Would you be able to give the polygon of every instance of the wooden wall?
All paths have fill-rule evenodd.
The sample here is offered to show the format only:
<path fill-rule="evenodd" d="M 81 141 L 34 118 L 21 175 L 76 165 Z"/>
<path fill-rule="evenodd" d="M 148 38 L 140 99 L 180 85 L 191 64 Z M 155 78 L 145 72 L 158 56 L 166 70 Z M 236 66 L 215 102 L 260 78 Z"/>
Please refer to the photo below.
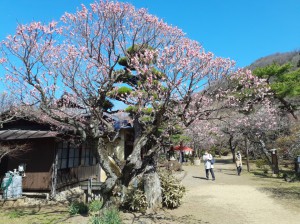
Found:
<path fill-rule="evenodd" d="M 25 175 L 26 175 L 23 179 L 23 190 L 46 190 L 46 191 L 50 190 L 51 185 L 51 181 L 52 165 L 54 157 L 55 151 L 55 138 L 42 138 L 40 139 L 35 139 L 30 142 L 31 146 L 31 150 L 26 153 L 21 155 L 17 158 L 8 158 L 8 162 L 7 164 L 6 171 L 12 171 L 15 169 L 17 169 L 19 164 L 24 163 L 26 164 L 26 168 Z"/>
<path fill-rule="evenodd" d="M 98 164 L 91 166 L 81 166 L 77 167 L 58 170 L 57 177 L 57 187 L 58 189 L 63 187 L 77 183 L 88 179 L 89 178 L 93 178 L 97 180 L 101 179 L 100 178 L 100 169 Z"/>

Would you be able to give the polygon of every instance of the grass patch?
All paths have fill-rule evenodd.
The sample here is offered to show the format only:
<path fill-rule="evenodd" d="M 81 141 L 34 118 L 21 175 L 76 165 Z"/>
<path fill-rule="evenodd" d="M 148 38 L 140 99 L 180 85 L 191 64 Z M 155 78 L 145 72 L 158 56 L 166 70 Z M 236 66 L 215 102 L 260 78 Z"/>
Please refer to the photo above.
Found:
<path fill-rule="evenodd" d="M 262 178 L 269 178 L 271 179 L 278 178 L 271 175 L 273 174 L 267 173 L 265 171 L 261 170 L 257 170 L 249 172 L 251 173 L 255 176 Z"/>
<path fill-rule="evenodd" d="M 299 183 L 300 177 L 299 179 L 299 174 L 297 174 L 293 171 L 289 170 L 280 170 L 279 175 L 273 176 L 272 173 L 266 173 L 262 170 L 261 169 L 257 169 L 257 170 L 251 172 L 254 176 L 262 178 L 268 179 L 268 181 L 264 181 L 262 186 L 259 187 L 259 190 L 264 191 L 262 192 L 270 193 L 273 197 L 281 199 L 286 199 L 300 202 L 300 192 Z"/>
<path fill-rule="evenodd" d="M 6 208 L 8 209 L 0 208 L 0 224 L 47 224 L 68 223 L 72 222 L 73 223 L 78 221 L 80 223 L 85 222 L 83 223 L 107 224 L 112 223 L 117 224 L 122 223 L 121 220 L 120 215 L 118 210 L 114 208 L 101 210 L 99 213 L 99 211 L 102 205 L 102 201 L 96 200 L 87 205 L 79 204 L 79 210 L 75 209 L 78 205 L 75 203 L 72 207 L 78 213 L 74 214 L 77 216 L 70 216 L 69 206 L 65 205 L 38 206 L 33 208 L 13 209 Z M 87 215 L 87 206 L 92 214 Z M 86 214 L 82 216 L 78 215 L 81 212 Z"/>
<path fill-rule="evenodd" d="M 280 173 L 280 177 L 284 179 L 285 181 L 290 182 L 300 182 L 300 173 L 297 173 L 293 171 L 289 170 L 281 170 Z"/>
<path fill-rule="evenodd" d="M 291 186 L 290 187 L 288 183 L 287 185 L 283 185 L 270 187 L 262 187 L 261 190 L 263 191 L 272 193 L 273 196 L 277 198 L 291 199 L 300 200 L 300 191 L 299 186 L 295 186 L 293 185 Z"/>
<path fill-rule="evenodd" d="M 0 224 L 25 224 L 40 223 L 45 224 L 60 223 L 64 223 L 64 219 L 65 221 L 69 216 L 69 214 L 67 210 L 67 207 L 57 206 L 54 205 L 50 207 L 29 208 L 17 209 L 9 209 L 5 210 L 1 208 L 0 211 Z"/>
<path fill-rule="evenodd" d="M 109 208 L 102 211 L 100 216 L 96 215 L 93 215 L 89 220 L 91 224 L 120 224 L 122 223 L 119 211 L 115 208 Z"/>
<path fill-rule="evenodd" d="M 89 212 L 93 213 L 94 212 L 99 212 L 103 204 L 104 203 L 100 200 L 92 200 L 94 201 L 90 202 L 88 206 Z"/>
<path fill-rule="evenodd" d="M 14 210 L 9 212 L 8 211 L 7 216 L 12 219 L 17 218 L 19 218 L 27 214 L 22 210 Z"/>
<path fill-rule="evenodd" d="M 69 214 L 72 216 L 76 215 L 77 214 L 87 214 L 89 209 L 87 205 L 82 202 L 75 202 L 71 203 L 68 209 L 69 210 Z"/>

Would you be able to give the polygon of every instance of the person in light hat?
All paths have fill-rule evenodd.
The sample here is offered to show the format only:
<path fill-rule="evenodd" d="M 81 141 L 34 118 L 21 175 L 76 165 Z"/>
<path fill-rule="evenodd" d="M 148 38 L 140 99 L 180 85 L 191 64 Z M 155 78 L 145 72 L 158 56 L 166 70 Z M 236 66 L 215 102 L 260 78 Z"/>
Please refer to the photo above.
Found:
<path fill-rule="evenodd" d="M 240 176 L 242 169 L 242 157 L 239 150 L 238 152 L 237 150 L 236 156 L 236 160 L 237 174 Z"/>
<path fill-rule="evenodd" d="M 203 158 L 206 174 L 206 178 L 208 181 L 209 177 L 209 171 L 211 174 L 213 182 L 215 179 L 215 177 L 213 169 L 214 168 L 213 163 L 213 158 L 211 154 L 207 151 L 206 150 L 204 156 L 203 154 Z"/>

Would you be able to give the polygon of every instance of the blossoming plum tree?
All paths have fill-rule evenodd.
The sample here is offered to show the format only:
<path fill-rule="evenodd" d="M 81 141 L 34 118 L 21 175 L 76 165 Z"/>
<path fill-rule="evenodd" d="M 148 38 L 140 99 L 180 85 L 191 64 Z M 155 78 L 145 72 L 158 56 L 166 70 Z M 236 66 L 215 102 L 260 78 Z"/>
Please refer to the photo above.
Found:
<path fill-rule="evenodd" d="M 222 108 L 214 107 L 212 103 L 219 98 L 225 99 L 230 90 L 215 87 L 212 91 L 204 91 L 210 84 L 215 83 L 220 79 L 226 79 L 232 73 L 239 78 L 240 84 L 249 80 L 243 78 L 246 73 L 241 70 L 234 70 L 234 62 L 228 59 L 215 57 L 211 52 L 206 52 L 200 44 L 187 38 L 181 30 L 171 26 L 154 16 L 147 13 L 145 9 L 135 9 L 131 4 L 105 1 L 91 3 L 89 8 L 83 5 L 76 13 L 65 13 L 59 22 L 54 21 L 47 24 L 39 22 L 33 22 L 27 25 L 19 25 L 14 35 L 9 36 L 1 44 L 1 53 L 0 62 L 6 70 L 6 81 L 11 92 L 18 96 L 25 105 L 36 105 L 46 116 L 59 122 L 63 125 L 72 126 L 83 141 L 87 140 L 92 144 L 97 156 L 97 160 L 108 176 L 101 189 L 104 199 L 108 201 L 119 178 L 124 186 L 128 186 L 131 179 L 147 170 L 150 179 L 160 184 L 153 165 L 163 137 L 168 136 L 170 128 L 179 123 L 184 126 L 189 126 L 197 119 L 205 120 L 212 116 L 212 112 Z M 115 101 L 125 102 L 133 120 L 135 132 L 133 151 L 126 161 L 120 178 L 110 166 L 108 157 L 110 153 L 106 145 L 107 140 L 114 141 L 116 136 L 113 123 L 105 118 L 104 113 L 113 113 L 112 106 Z M 69 114 L 57 103 L 63 94 L 67 101 L 77 102 L 88 111 L 89 117 L 84 117 L 80 114 Z M 160 189 L 149 189 L 155 192 L 148 201 L 150 207 L 154 207 L 159 201 Z M 233 93 L 227 105 L 236 106 Z M 247 85 L 260 87 L 261 83 L 253 81 Z M 164 130 L 159 129 L 163 124 Z M 240 91 L 242 87 L 233 91 Z M 141 152 L 145 152 L 142 158 Z"/>
<path fill-rule="evenodd" d="M 248 157 L 248 151 L 247 142 L 256 147 L 256 152 L 265 156 L 271 165 L 271 159 L 266 147 L 266 142 L 269 141 L 271 135 L 274 140 L 279 133 L 286 128 L 286 124 L 283 122 L 279 112 L 275 105 L 273 105 L 269 98 L 265 98 L 250 107 L 237 110 L 230 108 L 222 111 L 222 115 L 219 115 L 220 119 L 211 121 L 209 120 L 195 121 L 193 126 L 190 127 L 188 133 L 197 133 L 197 138 L 201 140 L 200 145 L 208 147 L 214 145 L 219 145 L 222 143 L 227 142 L 227 147 L 231 150 L 233 161 L 235 163 L 235 151 L 238 146 L 246 153 L 248 170 L 249 170 Z"/>

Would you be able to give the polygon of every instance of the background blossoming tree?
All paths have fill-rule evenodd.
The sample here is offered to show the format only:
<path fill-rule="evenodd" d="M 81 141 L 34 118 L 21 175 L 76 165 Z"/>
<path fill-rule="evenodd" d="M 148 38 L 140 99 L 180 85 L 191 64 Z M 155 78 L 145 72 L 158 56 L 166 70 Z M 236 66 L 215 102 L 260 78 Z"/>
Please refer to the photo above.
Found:
<path fill-rule="evenodd" d="M 131 4 L 101 1 L 91 4 L 89 8 L 84 6 L 74 14 L 65 13 L 59 22 L 54 21 L 48 24 L 37 22 L 18 26 L 15 34 L 6 38 L 1 44 L 1 63 L 7 71 L 6 80 L 11 92 L 17 95 L 24 104 L 37 106 L 46 116 L 75 129 L 77 136 L 93 145 L 97 160 L 108 176 L 101 189 L 104 199 L 108 201 L 119 178 L 126 188 L 132 178 L 146 171 L 147 179 L 160 185 L 154 166 L 156 156 L 163 138 L 168 136 L 175 123 L 188 127 L 197 119 L 205 120 L 211 117 L 214 111 L 223 109 L 212 103 L 219 99 L 224 100 L 230 91 L 225 88 L 218 88 L 217 80 L 228 78 L 233 72 L 235 77 L 246 77 L 238 79 L 239 84 L 249 82 L 246 73 L 241 70 L 233 71 L 234 62 L 228 59 L 217 58 L 210 52 L 206 52 L 200 44 L 187 38 L 181 30 L 171 26 L 154 16 L 147 13 L 145 9 L 136 10 Z M 108 157 L 110 153 L 106 145 L 107 140 L 114 141 L 116 135 L 113 122 L 105 119 L 104 113 L 113 113 L 113 104 L 117 101 L 124 102 L 133 120 L 135 133 L 133 151 L 122 168 L 122 174 L 120 178 L 110 166 Z M 62 94 L 67 101 L 77 102 L 88 111 L 89 117 L 84 117 L 80 114 L 69 114 L 58 102 Z M 160 188 L 149 188 L 152 193 L 148 198 L 149 207 L 155 206 L 160 200 Z M 232 94 L 226 106 L 238 106 Z M 212 91 L 205 91 L 211 83 L 215 83 Z M 259 82 L 252 82 L 248 85 L 261 86 Z M 141 152 L 145 152 L 142 160 Z M 246 88 L 250 87 L 242 84 Z"/>
<path fill-rule="evenodd" d="M 267 149 L 274 148 L 275 139 L 289 127 L 286 121 L 276 106 L 271 102 L 269 98 L 260 101 L 249 108 L 244 108 L 237 110 L 233 110 L 230 108 L 222 111 L 221 119 L 211 121 L 207 120 L 201 121 L 196 121 L 194 125 L 188 129 L 187 134 L 192 133 L 197 133 L 195 138 L 201 139 L 201 146 L 208 149 L 214 146 L 218 147 L 225 147 L 231 150 L 233 161 L 234 163 L 236 150 L 238 147 L 245 155 L 247 159 L 247 165 L 248 171 L 250 170 L 248 156 L 251 147 L 252 154 L 259 154 L 268 161 L 269 165 L 272 163 L 270 154 Z"/>

